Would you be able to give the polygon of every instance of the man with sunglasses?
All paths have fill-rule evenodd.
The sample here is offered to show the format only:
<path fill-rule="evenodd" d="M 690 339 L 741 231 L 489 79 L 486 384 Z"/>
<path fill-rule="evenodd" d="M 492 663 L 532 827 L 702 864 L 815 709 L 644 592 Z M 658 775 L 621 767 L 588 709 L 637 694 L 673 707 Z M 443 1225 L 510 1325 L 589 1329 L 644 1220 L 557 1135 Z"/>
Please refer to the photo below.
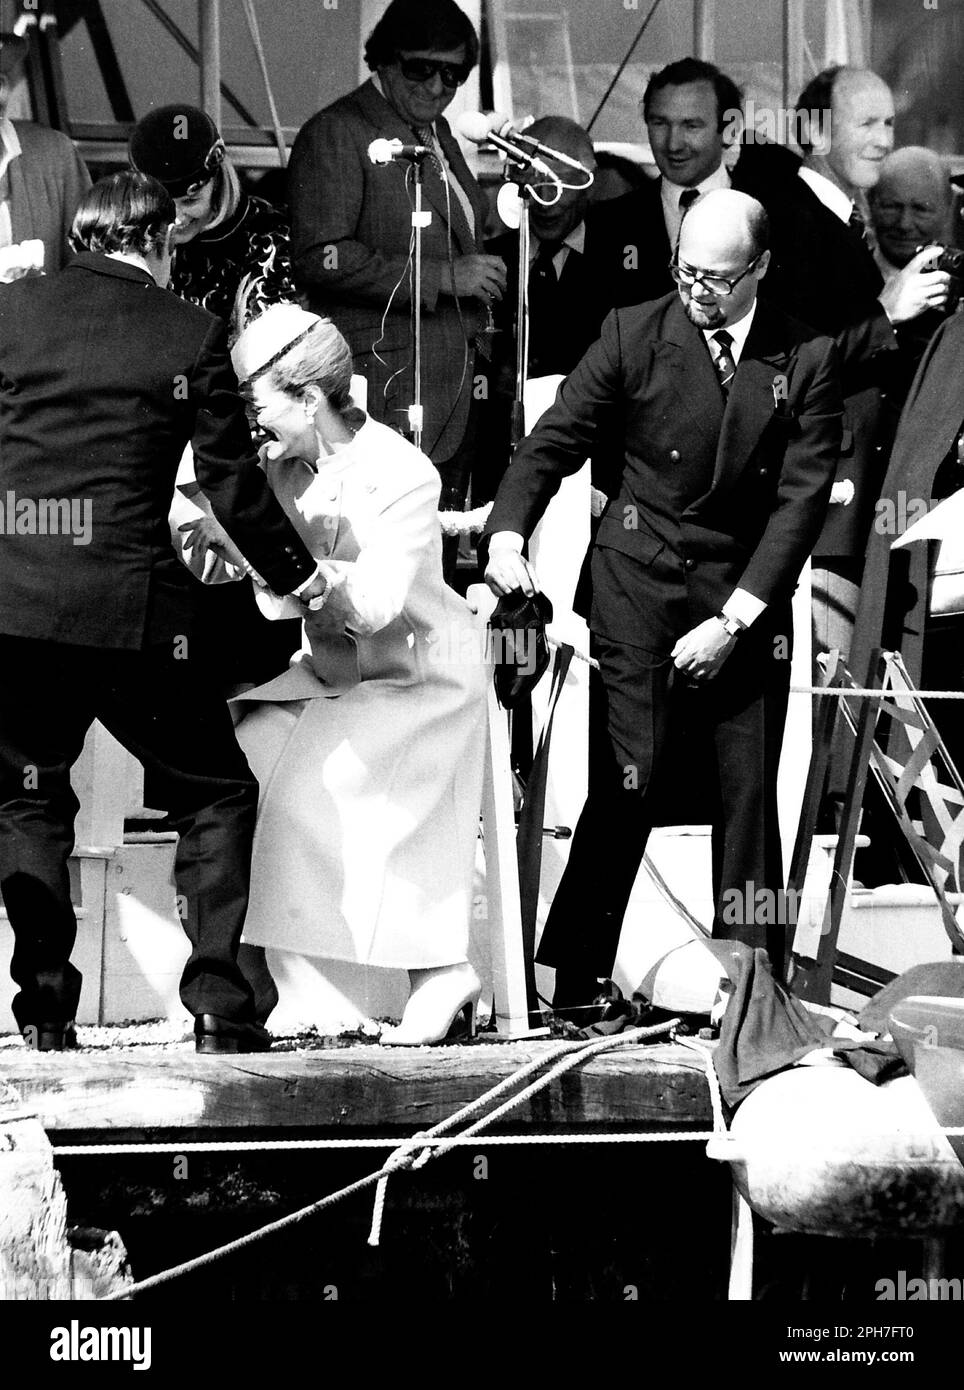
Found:
<path fill-rule="evenodd" d="M 752 906 L 759 888 L 780 895 L 783 884 L 775 783 L 789 691 L 792 591 L 823 521 L 840 443 L 841 404 L 833 342 L 785 316 L 756 295 L 769 265 L 767 216 L 759 202 L 729 188 L 708 192 L 686 213 L 671 270 L 678 289 L 660 300 L 611 312 L 599 338 L 561 387 L 555 404 L 515 454 L 490 514 L 487 582 L 496 594 L 537 589 L 538 580 L 521 550 L 563 477 L 578 469 L 604 431 L 616 432 L 624 462 L 620 482 L 603 514 L 593 543 L 591 636 L 600 671 L 591 699 L 589 794 L 539 948 L 538 960 L 556 968 L 555 1007 L 569 1010 L 591 1003 L 599 977 L 611 975 L 623 916 L 650 830 L 668 818 L 667 791 L 692 768 L 707 788 L 699 807 L 713 824 L 714 935 L 769 949 L 775 971 L 782 971 L 785 944 L 782 926 L 725 909 L 736 901 Z"/>
<path fill-rule="evenodd" d="M 505 264 L 481 249 L 486 204 L 443 115 L 478 60 L 479 43 L 471 22 L 452 0 L 393 0 L 366 42 L 365 57 L 373 78 L 307 121 L 295 142 L 289 172 L 294 273 L 310 309 L 331 316 L 352 347 L 356 371 L 368 378 L 368 409 L 374 418 L 404 431 L 408 425 L 406 410 L 414 398 L 412 311 L 412 176 L 408 162 L 374 167 L 366 151 L 377 137 L 429 147 L 431 154 L 423 163 L 425 210 L 431 215 L 422 239 L 422 390 L 424 406 L 423 447 L 443 476 L 442 509 L 463 507 L 472 460 L 474 431 L 470 424 L 476 363 L 474 346 L 489 307 L 505 290 Z M 451 576 L 455 549 L 449 549 L 447 568 Z"/>

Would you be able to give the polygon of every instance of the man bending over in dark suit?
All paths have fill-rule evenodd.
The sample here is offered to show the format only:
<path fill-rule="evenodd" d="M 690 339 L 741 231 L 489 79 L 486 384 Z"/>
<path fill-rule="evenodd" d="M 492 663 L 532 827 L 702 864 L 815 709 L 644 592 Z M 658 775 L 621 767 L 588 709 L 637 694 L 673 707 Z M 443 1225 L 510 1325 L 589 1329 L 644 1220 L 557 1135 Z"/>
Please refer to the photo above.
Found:
<path fill-rule="evenodd" d="M 178 464 L 187 441 L 193 444 L 198 480 L 220 521 L 272 590 L 322 602 L 327 589 L 312 559 L 267 487 L 251 443 L 220 319 L 167 293 L 175 203 L 159 184 L 142 174 L 122 173 L 100 181 L 82 201 L 72 235 L 81 254 L 56 276 L 20 280 L 0 289 L 0 489 L 8 509 L 16 498 L 17 528 L 6 522 L 0 544 L 0 888 L 15 937 L 13 1011 L 22 1032 L 41 1051 L 70 1047 L 82 976 L 69 960 L 77 929 L 67 870 L 78 803 L 69 776 L 95 718 L 149 769 L 179 837 L 175 873 L 181 919 L 192 948 L 181 982 L 181 1000 L 194 1017 L 199 1052 L 258 1051 L 271 1046 L 236 958 L 246 905 L 258 786 L 235 739 L 229 711 L 192 659 L 190 578 L 170 546 L 168 518 Z"/>
<path fill-rule="evenodd" d="M 758 202 L 734 190 L 716 190 L 699 199 L 683 221 L 674 273 L 679 291 L 655 302 L 610 313 L 599 339 L 562 386 L 555 404 L 517 451 L 489 516 L 490 552 L 486 581 L 499 596 L 520 587 L 531 595 L 538 581 L 521 550 L 563 477 L 579 469 L 602 428 L 616 429 L 625 459 L 620 485 L 602 517 L 592 553 L 592 650 L 600 665 L 594 712 L 589 794 L 539 949 L 539 961 L 556 967 L 555 1007 L 589 1004 L 599 976 L 611 974 L 623 916 L 650 829 L 660 816 L 660 775 L 667 772 L 670 722 L 681 702 L 689 706 L 688 718 L 705 737 L 713 791 L 714 934 L 769 948 L 776 971 L 782 969 L 783 933 L 753 920 L 725 921 L 720 909 L 732 890 L 749 903 L 760 888 L 780 894 L 783 882 L 775 784 L 789 691 L 790 597 L 824 516 L 840 440 L 841 409 L 834 344 L 756 299 L 768 263 L 766 214 Z"/>

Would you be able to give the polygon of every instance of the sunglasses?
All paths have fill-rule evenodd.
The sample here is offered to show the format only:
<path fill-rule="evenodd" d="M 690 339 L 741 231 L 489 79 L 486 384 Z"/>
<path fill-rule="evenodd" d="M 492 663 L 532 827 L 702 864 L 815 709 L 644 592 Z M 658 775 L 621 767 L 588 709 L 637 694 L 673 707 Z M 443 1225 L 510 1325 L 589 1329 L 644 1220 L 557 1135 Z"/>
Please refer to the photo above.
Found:
<path fill-rule="evenodd" d="M 397 62 L 404 79 L 414 82 L 427 82 L 437 75 L 445 87 L 453 90 L 465 83 L 471 73 L 471 67 L 468 63 L 454 64 L 419 58 L 407 58 L 397 55 Z"/>

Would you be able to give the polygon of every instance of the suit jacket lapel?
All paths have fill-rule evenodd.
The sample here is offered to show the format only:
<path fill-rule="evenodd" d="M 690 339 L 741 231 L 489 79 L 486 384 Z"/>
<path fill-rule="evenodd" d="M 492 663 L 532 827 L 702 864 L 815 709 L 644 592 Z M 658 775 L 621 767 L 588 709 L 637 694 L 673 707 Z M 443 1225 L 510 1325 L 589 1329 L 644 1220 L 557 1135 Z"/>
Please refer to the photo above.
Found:
<path fill-rule="evenodd" d="M 776 407 L 775 378 L 785 373 L 789 354 L 774 333 L 772 320 L 766 305 L 758 300 L 757 310 L 730 389 L 719 436 L 713 484 L 715 490 L 741 473 L 768 421 L 772 419 Z"/>
<path fill-rule="evenodd" d="M 476 248 L 476 238 L 469 227 L 460 203 L 454 192 L 447 200 L 445 184 L 430 159 L 424 162 L 423 196 L 425 202 L 439 216 L 444 224 L 451 225 L 459 254 L 469 253 Z M 357 99 L 365 117 L 378 136 L 390 139 L 398 139 L 404 144 L 413 144 L 417 138 L 413 129 L 404 122 L 370 80 L 358 90 Z M 445 121 L 440 118 L 435 127 L 454 176 L 457 168 L 456 157 L 468 175 L 468 169 Z"/>
<path fill-rule="evenodd" d="M 667 316 L 664 335 L 656 344 L 657 358 L 666 368 L 671 388 L 679 400 L 682 419 L 692 422 L 716 448 L 724 412 L 724 400 L 714 366 L 700 330 L 688 320 L 681 302 L 677 301 L 671 308 Z"/>
<path fill-rule="evenodd" d="M 40 220 L 34 218 L 31 205 L 31 191 L 23 172 L 23 154 L 12 160 L 7 169 L 12 242 L 16 244 L 29 237 L 35 235 L 35 229 Z"/>

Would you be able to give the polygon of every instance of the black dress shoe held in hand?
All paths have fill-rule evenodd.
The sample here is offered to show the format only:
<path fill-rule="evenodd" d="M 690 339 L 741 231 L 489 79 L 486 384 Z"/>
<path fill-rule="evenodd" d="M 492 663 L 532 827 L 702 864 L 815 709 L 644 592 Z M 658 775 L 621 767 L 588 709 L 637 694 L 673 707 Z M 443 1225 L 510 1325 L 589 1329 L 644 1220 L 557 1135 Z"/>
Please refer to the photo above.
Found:
<path fill-rule="evenodd" d="M 551 1015 L 573 1023 L 580 1027 L 597 1022 L 603 1017 L 607 1004 L 616 997 L 621 998 L 621 993 L 611 980 L 594 976 L 582 971 L 557 969 L 552 1004 Z"/>
<path fill-rule="evenodd" d="M 203 1014 L 196 1017 L 194 1026 L 196 1052 L 207 1054 L 232 1054 L 268 1051 L 273 1041 L 271 1036 L 260 1024 L 231 1021 L 212 1014 Z"/>
<path fill-rule="evenodd" d="M 32 1049 L 43 1052 L 71 1050 L 77 1047 L 74 1021 L 68 1022 L 49 1022 L 24 1024 L 20 1030 L 26 1044 Z"/>

